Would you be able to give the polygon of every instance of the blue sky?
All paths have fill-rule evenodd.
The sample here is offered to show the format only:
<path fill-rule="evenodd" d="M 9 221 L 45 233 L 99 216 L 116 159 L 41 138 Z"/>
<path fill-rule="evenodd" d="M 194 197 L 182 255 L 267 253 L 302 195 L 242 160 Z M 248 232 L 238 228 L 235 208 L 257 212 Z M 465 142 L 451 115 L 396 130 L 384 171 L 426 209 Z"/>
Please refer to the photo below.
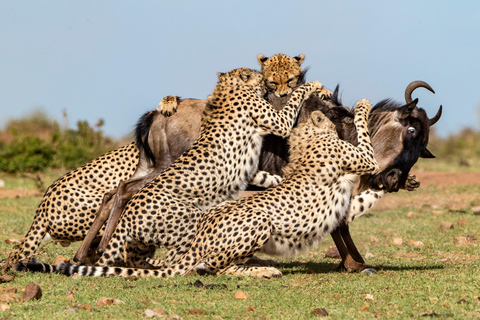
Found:
<path fill-rule="evenodd" d="M 479 128 L 480 116 L 480 1 L 472 0 L 452 1 L 310 1 L 44 1 L 0 1 L 0 127 L 10 119 L 19 118 L 36 108 L 42 108 L 53 118 L 61 120 L 63 109 L 67 112 L 71 127 L 78 120 L 87 120 L 93 125 L 100 117 L 106 121 L 104 129 L 107 134 L 119 138 L 131 132 L 137 120 L 144 112 L 154 109 L 164 95 L 179 95 L 185 98 L 205 98 L 215 87 L 217 71 L 225 72 L 238 67 L 259 68 L 256 57 L 259 52 L 267 56 L 283 53 L 293 56 L 302 53 L 307 55 L 303 67 L 310 67 L 307 79 L 319 81 L 332 90 L 340 82 L 344 104 L 351 106 L 359 99 L 366 98 L 375 103 L 388 96 L 402 102 L 405 85 L 414 80 L 425 80 L 436 90 L 434 95 L 420 88 L 414 95 L 432 117 L 441 103 L 444 107 L 443 117 L 436 126 L 437 132 L 443 135 L 455 132 L 465 127 Z"/>

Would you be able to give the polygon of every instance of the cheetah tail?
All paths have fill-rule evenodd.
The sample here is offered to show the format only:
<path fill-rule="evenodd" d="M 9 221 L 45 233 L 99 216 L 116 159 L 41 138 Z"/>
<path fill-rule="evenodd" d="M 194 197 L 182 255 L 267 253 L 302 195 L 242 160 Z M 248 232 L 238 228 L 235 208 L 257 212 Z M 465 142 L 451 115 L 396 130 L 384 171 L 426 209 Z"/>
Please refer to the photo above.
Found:
<path fill-rule="evenodd" d="M 31 272 L 50 273 L 56 273 L 57 269 L 55 265 L 53 265 L 42 263 L 37 259 L 36 258 L 32 258 L 29 262 L 25 263 L 26 262 L 19 262 L 15 264 L 14 269 L 15 271 L 26 272 Z"/>

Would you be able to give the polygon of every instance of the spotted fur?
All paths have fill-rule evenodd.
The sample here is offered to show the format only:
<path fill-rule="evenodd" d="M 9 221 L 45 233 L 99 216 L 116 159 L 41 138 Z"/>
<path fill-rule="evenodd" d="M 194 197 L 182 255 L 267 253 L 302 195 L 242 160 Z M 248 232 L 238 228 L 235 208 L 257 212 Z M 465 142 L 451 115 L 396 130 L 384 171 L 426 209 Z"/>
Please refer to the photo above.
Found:
<path fill-rule="evenodd" d="M 168 261 L 173 261 L 175 256 L 185 252 L 196 230 L 196 224 L 203 210 L 223 201 L 235 199 L 251 180 L 255 180 L 259 155 L 264 134 L 273 133 L 284 137 L 289 134 L 304 100 L 312 93 L 322 91 L 322 85 L 317 82 L 308 83 L 298 88 L 285 108 L 279 112 L 273 109 L 267 101 L 261 98 L 266 91 L 261 73 L 243 67 L 224 74 L 219 73 L 219 80 L 213 93 L 208 98 L 208 103 L 202 119 L 202 131 L 199 138 L 192 147 L 156 178 L 151 181 L 130 200 L 114 233 L 105 251 L 98 261 L 98 265 L 107 265 L 115 263 L 128 236 L 148 246 L 163 246 L 169 248 Z"/>
<path fill-rule="evenodd" d="M 48 187 L 36 212 L 33 223 L 19 247 L 11 256 L 11 261 L 15 262 L 31 257 L 36 251 L 40 243 L 48 233 L 51 238 L 61 240 L 62 245 L 68 245 L 72 242 L 82 240 L 85 236 L 89 227 L 93 221 L 104 194 L 117 186 L 121 181 L 130 177 L 135 170 L 139 155 L 134 143 L 130 144 L 112 151 L 66 174 L 58 179 Z M 103 232 L 102 228 L 100 236 Z"/>
<path fill-rule="evenodd" d="M 231 268 L 230 272 L 259 276 L 282 276 L 273 268 L 239 266 L 235 265 L 251 257 L 254 253 L 262 251 L 268 254 L 287 256 L 312 247 L 326 235 L 330 233 L 347 214 L 356 175 L 378 172 L 378 165 L 375 160 L 367 128 L 367 114 L 371 107 L 367 100 L 362 100 L 355 107 L 355 123 L 358 133 L 358 147 L 339 139 L 332 122 L 319 111 L 314 112 L 309 120 L 301 124 L 293 130 L 289 141 L 290 147 L 290 160 L 285 169 L 283 180 L 278 186 L 236 201 L 223 203 L 204 212 L 198 224 L 198 229 L 187 253 L 174 263 L 155 270 L 144 270 L 128 268 L 91 267 L 75 266 L 63 263 L 58 266 L 58 272 L 69 275 L 75 273 L 92 276 L 105 276 L 110 275 L 127 276 L 131 275 L 164 277 L 184 273 L 203 262 L 207 270 L 213 273 L 224 272 Z"/>

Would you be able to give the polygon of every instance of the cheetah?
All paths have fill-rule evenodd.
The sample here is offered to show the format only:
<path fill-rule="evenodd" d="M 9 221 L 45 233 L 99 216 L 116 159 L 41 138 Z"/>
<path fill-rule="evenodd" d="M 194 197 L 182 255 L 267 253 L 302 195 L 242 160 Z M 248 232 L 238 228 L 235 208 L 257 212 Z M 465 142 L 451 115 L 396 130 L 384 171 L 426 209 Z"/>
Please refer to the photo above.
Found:
<path fill-rule="evenodd" d="M 238 275 L 247 275 L 271 277 L 280 277 L 282 273 L 274 268 L 235 265 L 243 262 L 257 252 L 262 252 L 272 255 L 291 256 L 310 248 L 335 229 L 347 213 L 355 181 L 358 175 L 376 173 L 379 168 L 374 156 L 367 127 L 367 118 L 371 105 L 368 100 L 362 100 L 356 104 L 354 121 L 357 129 L 359 143 L 357 147 L 339 139 L 333 123 L 320 111 L 313 112 L 311 118 L 292 130 L 289 140 L 290 160 L 284 171 L 284 179 L 279 185 L 249 197 L 224 203 L 204 211 L 189 250 L 178 260 L 173 263 L 154 270 L 146 270 L 127 268 L 119 268 L 74 266 L 67 263 L 60 263 L 57 268 L 60 273 L 71 275 L 75 273 L 92 276 L 149 276 L 164 277 L 183 274 L 202 262 L 209 273 L 222 273 L 230 269 L 229 275 L 236 271 Z"/>
<path fill-rule="evenodd" d="M 104 193 L 116 187 L 122 180 L 127 179 L 132 175 L 139 157 L 139 153 L 134 142 L 116 149 L 80 167 L 69 172 L 55 181 L 47 189 L 40 204 L 37 209 L 33 222 L 23 241 L 10 257 L 10 261 L 14 262 L 27 259 L 35 253 L 40 243 L 47 234 L 54 240 L 59 240 L 62 245 L 67 246 L 71 242 L 83 240 L 94 218 L 102 199 Z"/>
<path fill-rule="evenodd" d="M 258 159 L 262 143 L 262 136 L 271 133 L 286 137 L 290 132 L 303 101 L 313 93 L 328 94 L 319 82 L 311 82 L 303 85 L 294 92 L 290 101 L 282 111 L 276 112 L 262 96 L 266 93 L 263 77 L 260 72 L 245 68 L 239 68 L 226 73 L 218 73 L 218 83 L 212 94 L 208 96 L 208 101 L 202 120 L 202 129 L 199 139 L 180 157 L 169 167 L 133 196 L 127 205 L 111 239 L 96 265 L 105 266 L 115 263 L 119 257 L 119 252 L 128 237 L 145 245 L 157 247 L 162 246 L 168 248 L 167 261 L 172 261 L 186 251 L 196 229 L 196 225 L 202 211 L 220 202 L 237 198 L 240 192 L 246 188 L 248 182 L 267 187 L 278 184 L 281 178 L 257 170 Z"/>

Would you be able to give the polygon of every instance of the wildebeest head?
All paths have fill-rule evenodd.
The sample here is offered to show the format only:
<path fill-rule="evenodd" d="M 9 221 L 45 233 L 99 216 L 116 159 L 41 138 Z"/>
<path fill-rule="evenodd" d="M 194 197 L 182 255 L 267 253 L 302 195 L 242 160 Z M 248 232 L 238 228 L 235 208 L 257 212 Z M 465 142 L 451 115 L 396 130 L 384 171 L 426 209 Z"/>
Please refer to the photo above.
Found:
<path fill-rule="evenodd" d="M 428 158 L 434 158 L 433 154 L 426 148 L 429 140 L 430 127 L 436 123 L 441 116 L 442 110 L 441 105 L 436 115 L 433 118 L 429 119 L 425 110 L 417 106 L 418 99 L 412 100 L 411 94 L 416 88 L 423 87 L 434 93 L 433 89 L 426 83 L 422 81 L 415 81 L 408 85 L 405 91 L 406 104 L 403 106 L 388 99 L 382 101 L 375 105 L 370 112 L 369 127 L 371 137 L 372 145 L 375 151 L 375 156 L 380 168 L 380 173 L 371 177 L 368 181 L 370 186 L 379 188 L 383 187 L 389 192 L 395 192 L 404 186 L 411 168 L 417 161 L 419 157 Z M 365 177 L 361 182 L 365 182 Z"/>

